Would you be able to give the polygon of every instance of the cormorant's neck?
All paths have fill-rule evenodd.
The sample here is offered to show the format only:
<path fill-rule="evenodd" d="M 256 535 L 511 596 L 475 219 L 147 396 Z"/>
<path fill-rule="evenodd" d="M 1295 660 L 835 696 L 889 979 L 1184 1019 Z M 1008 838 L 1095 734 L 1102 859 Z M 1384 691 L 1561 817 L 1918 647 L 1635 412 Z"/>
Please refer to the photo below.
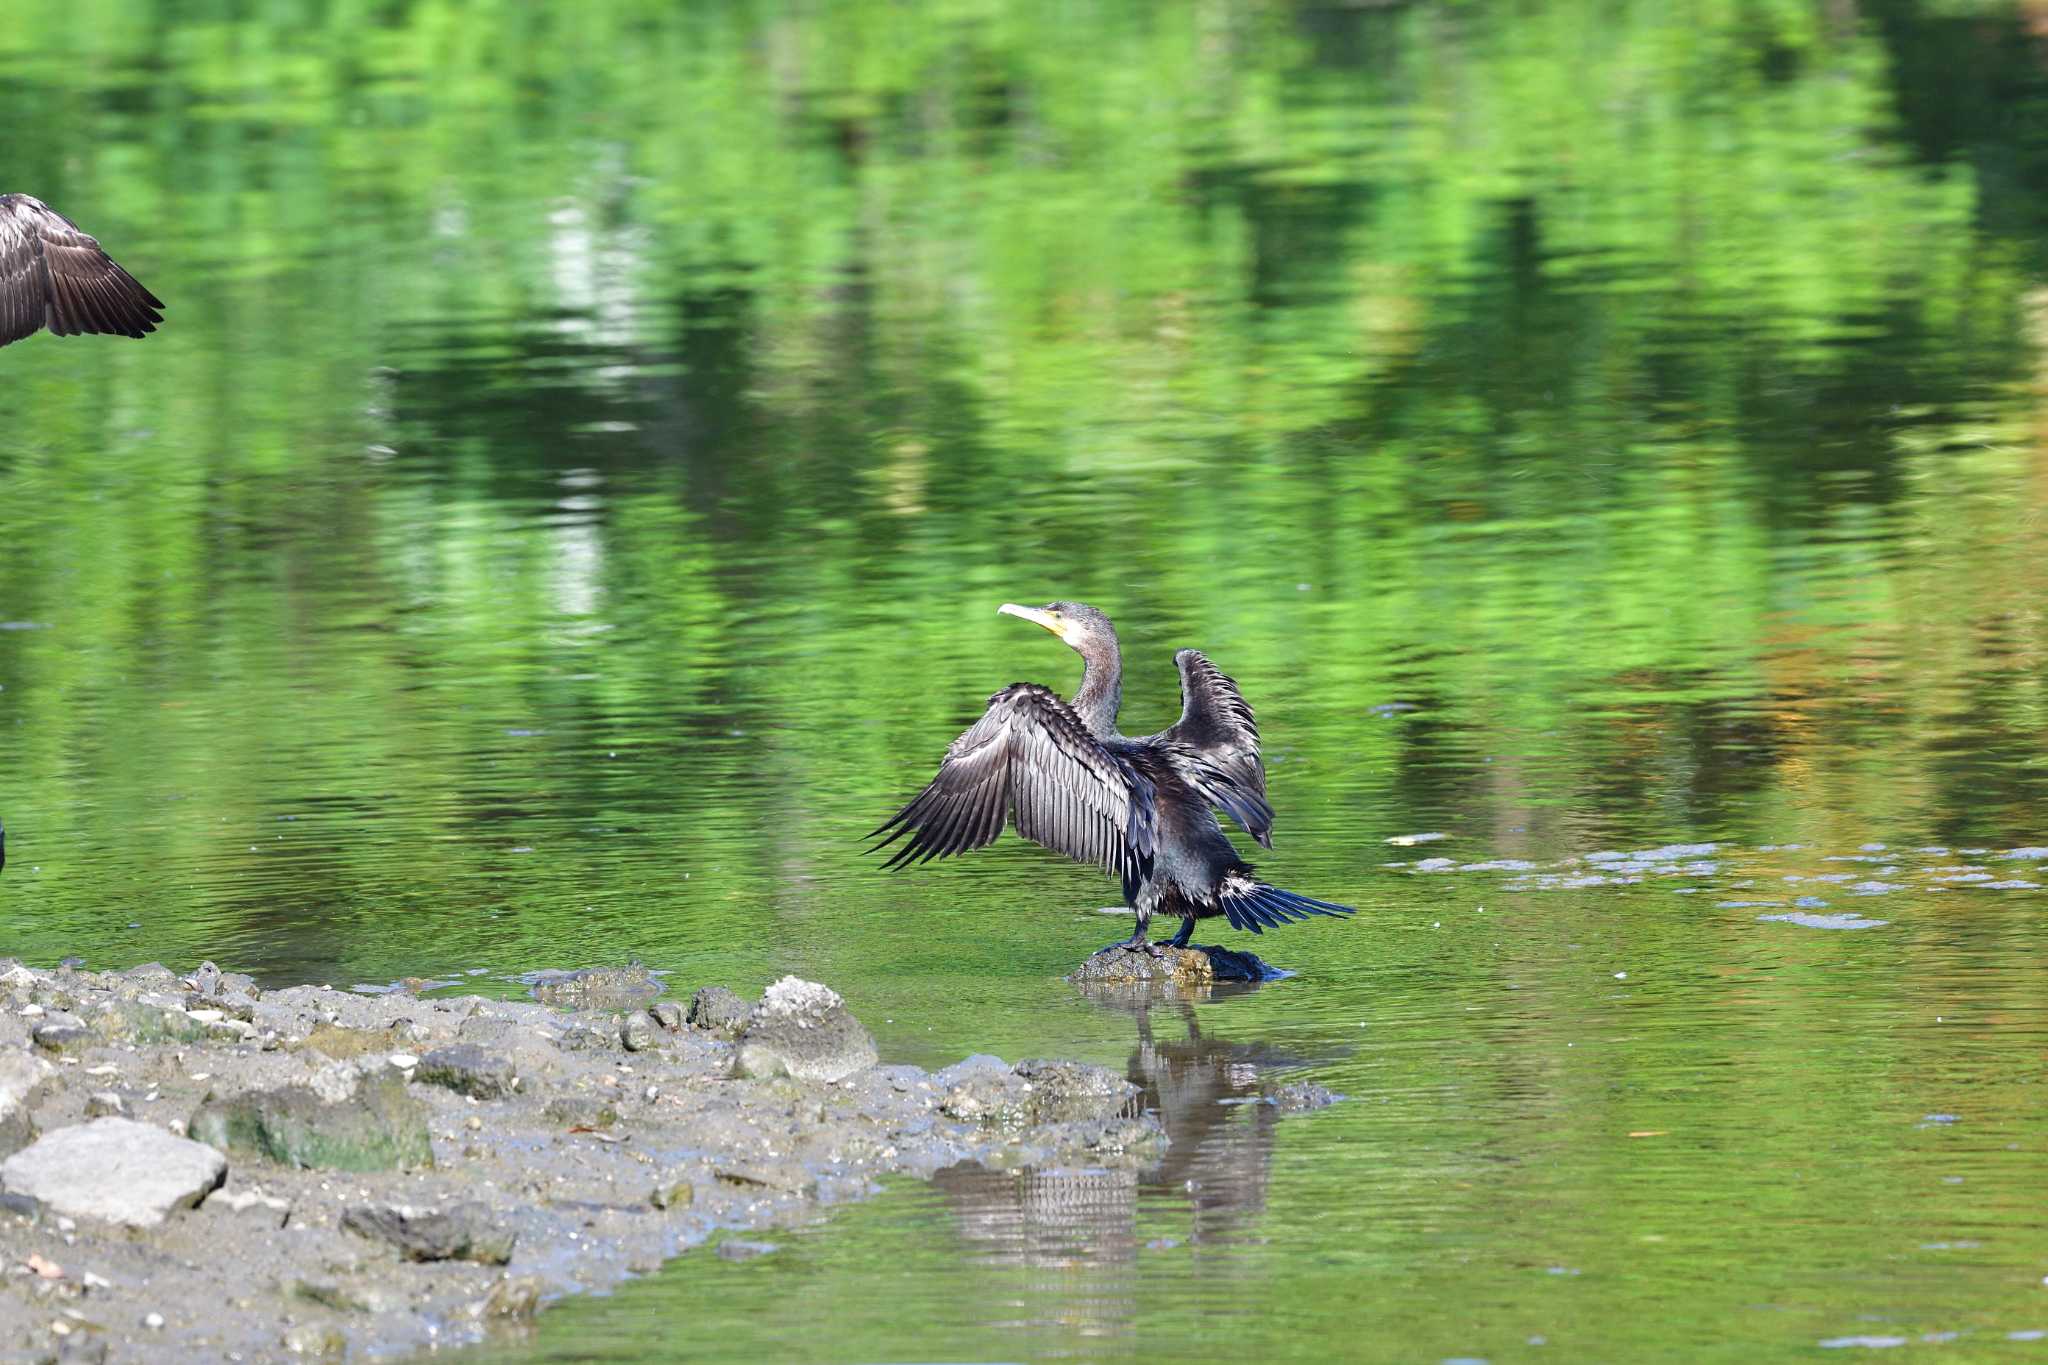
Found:
<path fill-rule="evenodd" d="M 1120 652 L 1115 640 L 1090 640 L 1080 652 L 1084 661 L 1084 673 L 1081 685 L 1070 705 L 1090 732 L 1099 738 L 1114 735 L 1121 699 L 1121 669 Z"/>

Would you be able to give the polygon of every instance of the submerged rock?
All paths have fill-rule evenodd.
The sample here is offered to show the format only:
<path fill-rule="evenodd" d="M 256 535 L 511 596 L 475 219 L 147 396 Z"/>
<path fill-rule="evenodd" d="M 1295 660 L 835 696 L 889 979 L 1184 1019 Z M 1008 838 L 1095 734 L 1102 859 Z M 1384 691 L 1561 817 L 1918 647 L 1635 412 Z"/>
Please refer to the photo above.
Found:
<path fill-rule="evenodd" d="M 1215 982 L 1253 982 L 1277 979 L 1285 975 L 1253 954 L 1213 945 L 1198 945 L 1147 952 L 1115 945 L 1092 954 L 1066 980 L 1076 984 L 1123 984 L 1158 982 L 1182 985 L 1203 985 Z"/>
<path fill-rule="evenodd" d="M 362 1171 L 421 1167 L 433 1164 L 425 1108 L 406 1091 L 403 1079 L 391 1071 L 367 1077 L 339 1063 L 318 1074 L 312 1083 L 288 1085 L 206 1102 L 194 1116 L 188 1129 L 194 1138 L 222 1150 L 252 1152 L 284 1165 Z"/>
<path fill-rule="evenodd" d="M 340 1223 L 347 1231 L 392 1245 L 405 1259 L 418 1262 L 458 1260 L 501 1265 L 510 1260 L 517 1234 L 495 1225 L 483 1203 L 471 1201 L 453 1205 L 444 1210 L 417 1210 L 405 1205 L 356 1205 L 345 1210 Z"/>
<path fill-rule="evenodd" d="M 870 1033 L 848 1012 L 840 995 L 821 984 L 786 976 L 769 987 L 739 1035 L 734 1074 L 755 1078 L 787 1076 L 800 1080 L 836 1082 L 876 1063 L 880 1058 Z"/>
<path fill-rule="evenodd" d="M 191 1207 L 224 1180 L 227 1164 L 221 1154 L 209 1146 L 177 1136 L 151 1124 L 109 1117 L 55 1130 L 0 1163 L 0 1181 L 10 1193 L 28 1195 L 59 1214 L 93 1218 L 134 1227 L 156 1227 L 174 1210 Z"/>
<path fill-rule="evenodd" d="M 532 993 L 535 999 L 557 1008 L 573 1011 L 639 1008 L 663 992 L 665 986 L 644 966 L 636 963 L 626 967 L 594 969 L 547 975 L 534 983 Z"/>
<path fill-rule="evenodd" d="M 1013 1071 L 1030 1085 L 1031 1095 L 1027 1117 L 1032 1123 L 1071 1123 L 1137 1117 L 1143 1108 L 1141 1088 L 1106 1068 L 1078 1062 L 1036 1059 L 1019 1062 Z"/>
<path fill-rule="evenodd" d="M 936 1074 L 933 1079 L 944 1087 L 938 1107 L 941 1113 L 964 1122 L 1001 1127 L 1048 1124 L 1096 1123 L 1137 1117 L 1142 1109 L 1142 1089 L 1118 1074 L 1101 1067 L 1073 1062 L 1028 1059 L 1011 1068 L 998 1058 L 977 1054 Z"/>

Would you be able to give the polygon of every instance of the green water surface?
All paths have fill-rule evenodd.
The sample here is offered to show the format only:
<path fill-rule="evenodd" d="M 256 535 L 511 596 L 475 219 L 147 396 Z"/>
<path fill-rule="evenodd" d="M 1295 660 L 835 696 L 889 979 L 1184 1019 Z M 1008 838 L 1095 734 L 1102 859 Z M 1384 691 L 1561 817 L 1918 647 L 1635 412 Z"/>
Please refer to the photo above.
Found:
<path fill-rule="evenodd" d="M 1967 0 L 1616 0 L 1364 4 L 1274 0 L 698 0 L 23 0 L 0 26 L 1 183 L 70 213 L 169 304 L 147 341 L 36 338 L 0 352 L 0 954 L 111 967 L 213 960 L 273 982 L 431 977 L 506 992 L 519 972 L 643 959 L 682 989 L 804 974 L 839 988 L 893 1061 L 1077 1055 L 1141 1080 L 1176 1136 L 1159 1170 L 951 1176 L 839 1212 L 755 1262 L 693 1255 L 611 1297 L 562 1306 L 487 1360 L 1300 1360 L 2025 1359 L 2048 1351 L 2048 867 L 2014 852 L 2048 843 L 2048 94 L 2040 8 Z M 883 876 L 860 844 L 1004 683 L 1077 681 L 1073 656 L 995 606 L 1056 597 L 1109 610 L 1127 647 L 1126 729 L 1154 730 L 1177 709 L 1172 650 L 1205 648 L 1259 708 L 1279 821 L 1265 876 L 1362 911 L 1257 941 L 1293 978 L 1257 990 L 1148 1004 L 1083 997 L 1060 976 L 1127 928 L 1105 879 L 1011 839 L 971 858 Z M 1244 1102 L 1275 1080 L 1317 1081 L 1350 1098 L 1303 1117 Z"/>

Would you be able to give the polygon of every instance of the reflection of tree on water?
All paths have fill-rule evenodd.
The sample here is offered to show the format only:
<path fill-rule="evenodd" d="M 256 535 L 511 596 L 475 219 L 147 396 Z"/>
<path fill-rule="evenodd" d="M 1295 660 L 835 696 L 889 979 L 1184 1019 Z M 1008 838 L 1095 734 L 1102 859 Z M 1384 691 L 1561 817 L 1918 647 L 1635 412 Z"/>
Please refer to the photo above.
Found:
<path fill-rule="evenodd" d="M 1276 1126 L 1287 1108 L 1273 1101 L 1277 1071 L 1304 1063 L 1260 1043 L 1233 1043 L 1203 1033 L 1193 1007 L 1196 1000 L 1257 990 L 1257 985 L 1195 989 L 1157 984 L 1082 989 L 1094 1002 L 1136 1016 L 1137 1043 L 1125 1067 L 1128 1078 L 1143 1089 L 1142 1105 L 1159 1116 L 1171 1142 L 1164 1159 L 1150 1169 L 1051 1168 L 1005 1173 L 962 1164 L 935 1176 L 965 1239 L 986 1262 L 1025 1268 L 1012 1326 L 1074 1329 L 1090 1335 L 1122 1335 L 1134 1329 L 1138 1311 L 1138 1252 L 1150 1243 L 1186 1244 L 1195 1252 L 1245 1236 L 1264 1207 Z M 1180 1024 L 1183 1036 L 1163 1039 L 1154 1032 L 1154 1008 Z M 1141 1194 L 1149 1217 L 1165 1221 L 1155 1240 L 1139 1231 Z M 1176 1216 L 1183 1204 L 1192 1216 L 1185 1224 Z M 1038 1311 L 1057 1304 L 1056 1317 Z"/>

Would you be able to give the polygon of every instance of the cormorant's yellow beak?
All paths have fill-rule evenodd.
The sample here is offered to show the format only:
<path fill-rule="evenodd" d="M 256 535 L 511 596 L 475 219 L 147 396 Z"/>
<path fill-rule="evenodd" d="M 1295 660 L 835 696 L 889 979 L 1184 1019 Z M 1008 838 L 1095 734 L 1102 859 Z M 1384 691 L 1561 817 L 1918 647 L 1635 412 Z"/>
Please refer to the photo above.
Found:
<path fill-rule="evenodd" d="M 999 609 L 999 613 L 1015 616 L 1038 625 L 1065 641 L 1068 639 L 1068 622 L 1056 612 L 1006 602 Z"/>

